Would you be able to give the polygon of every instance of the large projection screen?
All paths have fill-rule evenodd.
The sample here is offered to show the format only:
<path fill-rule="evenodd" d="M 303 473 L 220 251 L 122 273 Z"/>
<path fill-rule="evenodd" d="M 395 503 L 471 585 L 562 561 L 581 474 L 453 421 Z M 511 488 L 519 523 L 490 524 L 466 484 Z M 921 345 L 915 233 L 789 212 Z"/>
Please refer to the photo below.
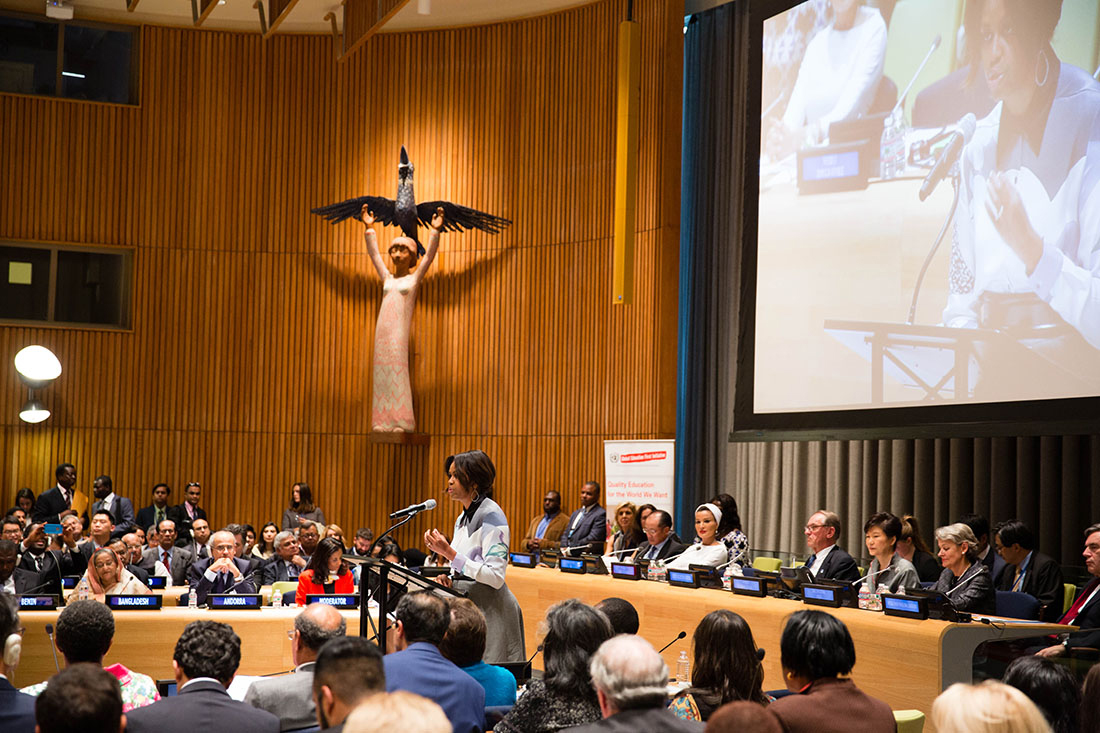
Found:
<path fill-rule="evenodd" d="M 746 186 L 745 278 L 734 438 L 757 438 L 809 431 L 881 430 L 898 435 L 936 428 L 936 434 L 1026 432 L 1094 427 L 1100 387 L 1100 86 L 1092 74 L 1097 56 L 1097 4 L 1054 0 L 901 0 L 875 3 L 856 0 L 808 0 L 804 2 L 755 3 L 748 132 L 759 145 Z"/>

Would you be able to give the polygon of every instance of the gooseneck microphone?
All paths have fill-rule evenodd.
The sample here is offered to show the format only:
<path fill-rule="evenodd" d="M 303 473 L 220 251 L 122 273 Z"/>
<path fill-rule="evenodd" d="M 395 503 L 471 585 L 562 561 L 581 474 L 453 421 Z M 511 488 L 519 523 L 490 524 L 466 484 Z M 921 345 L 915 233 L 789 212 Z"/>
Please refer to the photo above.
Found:
<path fill-rule="evenodd" d="M 677 641 L 686 637 L 687 635 L 686 631 L 682 630 L 675 638 L 659 650 L 658 654 L 662 653 L 673 644 Z"/>
<path fill-rule="evenodd" d="M 539 644 L 535 651 L 527 661 L 527 664 L 531 664 L 533 660 L 539 653 L 543 651 L 543 644 Z"/>
<path fill-rule="evenodd" d="M 403 517 L 423 511 L 434 509 L 437 505 L 436 499 L 429 499 L 424 502 L 419 504 L 415 504 L 388 515 L 390 519 L 394 519 Z"/>
<path fill-rule="evenodd" d="M 942 180 L 949 176 L 965 145 L 973 136 L 976 130 L 977 117 L 972 113 L 968 113 L 957 123 L 955 132 L 948 138 L 948 142 L 946 146 L 922 184 L 919 193 L 919 199 L 923 202 L 928 198 Z"/>
<path fill-rule="evenodd" d="M 45 630 L 50 640 L 50 646 L 53 656 L 56 671 L 60 672 L 60 669 L 56 652 L 56 647 L 54 641 L 54 635 L 53 637 L 54 628 L 52 624 L 47 623 L 45 626 Z"/>

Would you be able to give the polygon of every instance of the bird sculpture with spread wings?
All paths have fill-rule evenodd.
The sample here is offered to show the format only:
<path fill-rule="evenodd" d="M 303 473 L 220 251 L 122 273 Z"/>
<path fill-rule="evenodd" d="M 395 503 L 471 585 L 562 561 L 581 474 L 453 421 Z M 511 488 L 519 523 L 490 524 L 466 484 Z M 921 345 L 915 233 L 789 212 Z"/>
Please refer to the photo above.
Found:
<path fill-rule="evenodd" d="M 418 225 L 429 226 L 438 208 L 442 208 L 444 213 L 444 232 L 461 232 L 471 229 L 477 229 L 493 234 L 498 233 L 511 224 L 510 220 L 446 201 L 435 201 L 416 203 L 413 188 L 414 167 L 409 160 L 406 150 L 402 145 L 398 170 L 398 188 L 396 200 L 378 196 L 363 196 L 311 209 L 311 213 L 319 215 L 334 224 L 350 218 L 360 218 L 360 213 L 364 204 L 372 211 L 377 222 L 387 226 L 395 225 L 401 228 L 403 235 L 416 242 L 418 254 L 424 256 L 425 250 L 419 241 L 417 231 Z"/>

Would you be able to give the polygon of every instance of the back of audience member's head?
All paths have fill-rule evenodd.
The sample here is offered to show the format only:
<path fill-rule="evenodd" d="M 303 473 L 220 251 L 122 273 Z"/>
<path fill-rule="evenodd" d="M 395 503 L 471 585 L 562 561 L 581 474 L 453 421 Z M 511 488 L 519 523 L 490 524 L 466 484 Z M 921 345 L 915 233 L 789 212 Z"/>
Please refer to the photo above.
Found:
<path fill-rule="evenodd" d="M 409 644 L 416 642 L 426 642 L 439 646 L 443 639 L 450 623 L 450 614 L 446 603 L 443 599 L 428 591 L 422 591 L 407 594 L 401 598 L 395 611 L 396 619 L 402 624 L 405 641 Z"/>
<path fill-rule="evenodd" d="M 342 636 L 325 643 L 318 654 L 313 673 L 313 692 L 319 710 L 324 711 L 326 698 L 330 706 L 334 698 L 346 707 L 352 708 L 369 695 L 385 691 L 385 677 L 382 654 L 377 645 L 360 636 Z M 328 727 L 341 721 L 321 720 L 322 727 Z"/>
<path fill-rule="evenodd" d="M 716 710 L 709 718 L 706 725 L 706 733 L 782 733 L 783 729 L 779 720 L 773 712 L 763 705 L 754 702 L 742 701 L 735 701 L 724 705 Z"/>
<path fill-rule="evenodd" d="M 637 634 L 640 626 L 639 617 L 636 609 L 629 601 L 616 597 L 611 597 L 603 600 L 596 604 L 595 608 L 605 614 L 610 621 L 614 634 Z"/>
<path fill-rule="evenodd" d="M 1081 691 L 1073 674 L 1065 667 L 1045 657 L 1031 655 L 1017 658 L 1008 667 L 1003 678 L 1004 683 L 1018 689 L 1038 706 L 1054 733 L 1076 733 L 1078 726 L 1077 716 L 1081 698 Z"/>
<path fill-rule="evenodd" d="M 592 658 L 590 668 L 593 686 L 604 695 L 614 712 L 663 706 L 667 696 L 668 667 L 647 640 L 635 635 L 619 635 L 603 643 Z"/>
<path fill-rule="evenodd" d="M 550 607 L 543 622 L 546 630 L 543 641 L 544 680 L 547 685 L 560 693 L 589 698 L 593 695 L 589 666 L 590 658 L 603 643 L 614 635 L 609 619 L 602 613 L 577 599 L 569 599 L 557 603 Z"/>
<path fill-rule="evenodd" d="M 78 730 L 82 733 L 119 733 L 123 724 L 123 706 L 119 681 L 96 664 L 80 663 L 68 667 L 50 678 L 47 686 L 34 702 L 38 733 L 68 733 Z"/>
<path fill-rule="evenodd" d="M 111 645 L 115 628 L 112 611 L 104 604 L 89 599 L 70 602 L 58 616 L 56 630 L 56 645 L 70 665 L 84 662 L 100 664 Z"/>
<path fill-rule="evenodd" d="M 189 679 L 200 677 L 210 677 L 227 686 L 234 676 L 239 665 L 241 656 L 240 639 L 230 626 L 224 623 L 209 621 L 193 621 L 187 625 L 176 644 L 173 659 L 185 676 Z"/>
<path fill-rule="evenodd" d="M 1100 731 L 1100 663 L 1091 667 L 1085 678 L 1082 688 L 1079 724 L 1079 730 L 1087 732 Z"/>
<path fill-rule="evenodd" d="M 294 625 L 299 635 L 299 639 L 302 646 L 314 652 L 318 652 L 324 644 L 329 640 L 346 635 L 346 621 L 340 613 L 332 606 L 320 603 L 313 603 L 308 606 L 295 618 Z"/>
<path fill-rule="evenodd" d="M 437 703 L 411 692 L 401 690 L 389 693 L 384 692 L 370 696 L 361 702 L 345 721 L 344 733 L 374 733 L 380 730 L 399 730 L 403 733 L 438 733 L 451 730 L 452 727 L 443 710 Z"/>
<path fill-rule="evenodd" d="M 767 699 L 762 691 L 763 668 L 750 627 L 740 615 L 725 609 L 719 609 L 706 615 L 696 627 L 693 638 L 694 656 L 694 665 L 692 669 L 692 687 L 715 695 L 719 704 L 740 700 L 747 700 L 766 705 Z"/>
<path fill-rule="evenodd" d="M 788 620 L 781 637 L 781 664 L 783 669 L 810 681 L 827 678 L 833 678 L 850 673 L 856 662 L 854 645 L 848 629 L 840 620 L 827 613 L 814 610 L 802 610 L 792 614 Z"/>
<path fill-rule="evenodd" d="M 467 667 L 481 661 L 485 650 L 487 630 L 486 620 L 481 610 L 470 599 L 460 598 L 453 598 L 448 601 L 450 613 L 450 623 L 443 640 L 439 647 L 442 655 L 460 667 Z"/>
<path fill-rule="evenodd" d="M 931 721 L 939 733 L 1050 733 L 1050 728 L 1037 706 L 1018 689 L 994 680 L 987 680 L 979 684 L 955 683 L 937 697 L 932 706 Z"/>

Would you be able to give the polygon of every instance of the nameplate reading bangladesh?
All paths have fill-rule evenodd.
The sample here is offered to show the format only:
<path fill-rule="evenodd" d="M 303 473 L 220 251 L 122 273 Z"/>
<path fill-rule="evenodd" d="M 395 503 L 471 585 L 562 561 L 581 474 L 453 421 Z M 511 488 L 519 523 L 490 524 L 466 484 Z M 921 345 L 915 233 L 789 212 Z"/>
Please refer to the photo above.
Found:
<path fill-rule="evenodd" d="M 58 595 L 23 595 L 19 597 L 19 605 L 21 609 L 36 610 L 57 610 L 59 603 Z"/>
<path fill-rule="evenodd" d="M 156 610 L 162 608 L 162 596 L 158 595 L 107 595 L 105 598 L 107 606 L 114 610 Z"/>
<path fill-rule="evenodd" d="M 306 600 L 307 604 L 320 603 L 333 606 L 339 608 L 358 608 L 359 597 L 355 594 L 306 594 Z"/>
<path fill-rule="evenodd" d="M 259 609 L 263 606 L 262 596 L 258 594 L 211 594 L 207 596 L 207 604 L 209 608 L 214 609 L 230 610 L 245 609 Z"/>

